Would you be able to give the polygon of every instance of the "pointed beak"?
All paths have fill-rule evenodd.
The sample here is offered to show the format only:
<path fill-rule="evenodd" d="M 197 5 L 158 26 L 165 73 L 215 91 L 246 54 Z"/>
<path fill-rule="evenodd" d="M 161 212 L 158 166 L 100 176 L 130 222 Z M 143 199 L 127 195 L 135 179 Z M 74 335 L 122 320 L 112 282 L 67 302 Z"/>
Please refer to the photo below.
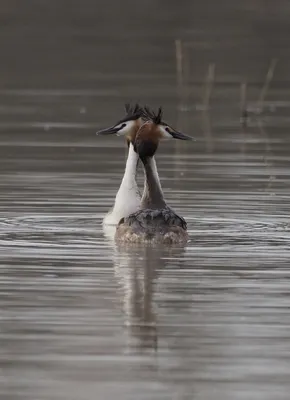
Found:
<path fill-rule="evenodd" d="M 119 130 L 120 129 L 116 128 L 114 126 L 112 127 L 101 130 L 97 132 L 96 131 L 96 135 L 105 135 L 116 134 Z"/>
<path fill-rule="evenodd" d="M 170 132 L 173 138 L 181 140 L 191 140 L 195 141 L 196 139 L 192 137 L 181 132 L 175 131 L 171 131 L 173 132 Z"/>

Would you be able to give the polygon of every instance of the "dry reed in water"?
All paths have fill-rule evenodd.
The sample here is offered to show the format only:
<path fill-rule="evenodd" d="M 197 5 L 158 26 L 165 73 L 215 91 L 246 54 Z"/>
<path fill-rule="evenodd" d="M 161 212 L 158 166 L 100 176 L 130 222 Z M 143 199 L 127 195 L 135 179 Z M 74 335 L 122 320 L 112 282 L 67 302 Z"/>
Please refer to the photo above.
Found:
<path fill-rule="evenodd" d="M 210 63 L 208 67 L 208 71 L 206 77 L 204 95 L 203 104 L 203 108 L 206 110 L 210 109 L 209 108 L 209 104 L 210 98 L 212 91 L 214 81 L 215 73 L 215 63 Z"/>
<path fill-rule="evenodd" d="M 266 77 L 264 84 L 260 93 L 259 99 L 258 102 L 258 106 L 261 112 L 262 110 L 263 112 L 263 107 L 265 98 L 267 93 L 269 89 L 270 84 L 273 78 L 274 73 L 278 60 L 275 58 L 273 58 L 270 63 L 270 64 Z"/>

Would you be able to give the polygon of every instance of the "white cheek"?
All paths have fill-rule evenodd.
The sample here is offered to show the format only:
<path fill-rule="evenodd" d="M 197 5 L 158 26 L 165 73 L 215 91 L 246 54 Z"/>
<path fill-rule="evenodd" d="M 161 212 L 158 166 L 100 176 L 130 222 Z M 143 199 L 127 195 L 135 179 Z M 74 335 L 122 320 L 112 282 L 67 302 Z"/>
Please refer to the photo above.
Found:
<path fill-rule="evenodd" d="M 130 134 L 131 131 L 134 126 L 135 121 L 128 121 L 127 123 L 126 121 L 126 126 L 119 131 L 117 132 L 117 136 L 126 135 Z"/>
<path fill-rule="evenodd" d="M 162 134 L 162 138 L 165 139 L 173 139 L 172 135 L 166 131 L 166 129 L 162 126 L 159 127 L 159 128 Z"/>

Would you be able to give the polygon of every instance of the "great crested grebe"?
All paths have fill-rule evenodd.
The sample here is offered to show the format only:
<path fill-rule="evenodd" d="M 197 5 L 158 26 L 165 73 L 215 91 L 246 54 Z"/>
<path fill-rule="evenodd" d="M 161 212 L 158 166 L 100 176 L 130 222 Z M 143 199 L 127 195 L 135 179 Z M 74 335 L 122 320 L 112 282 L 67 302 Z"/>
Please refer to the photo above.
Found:
<path fill-rule="evenodd" d="M 115 134 L 118 136 L 124 135 L 126 137 L 129 150 L 124 175 L 119 189 L 116 195 L 113 207 L 109 211 L 103 219 L 103 225 L 108 226 L 113 225 L 117 225 L 121 218 L 126 217 L 140 209 L 141 200 L 141 196 L 136 182 L 136 178 L 139 156 L 134 150 L 134 146 L 133 145 L 137 132 L 144 122 L 150 118 L 154 118 L 154 113 L 147 107 L 143 108 L 137 104 L 133 106 L 125 104 L 126 116 L 111 127 L 101 130 L 96 133 L 98 135 L 104 135 Z M 186 135 L 181 134 L 166 124 L 162 122 L 159 127 L 163 133 L 159 139 L 189 139 Z M 145 184 L 143 196 L 144 196 L 146 188 Z M 154 155 L 152 159 L 155 163 Z M 156 164 L 155 166 L 156 171 L 157 173 Z"/>
<path fill-rule="evenodd" d="M 138 154 L 134 151 L 133 142 L 138 131 L 143 122 L 142 117 L 143 111 L 141 107 L 137 104 L 133 106 L 125 104 L 126 116 L 111 127 L 97 132 L 96 135 L 103 135 L 114 134 L 126 136 L 128 147 L 128 155 L 124 175 L 120 186 L 115 198 L 114 204 L 110 211 L 106 215 L 103 220 L 103 225 L 117 225 L 121 218 L 126 217 L 138 210 L 140 205 L 141 197 L 136 181 L 136 176 L 139 158 Z"/>
<path fill-rule="evenodd" d="M 192 140 L 193 138 L 182 133 L 178 132 L 162 121 L 162 112 L 161 107 L 156 115 L 147 108 L 144 107 L 143 116 L 147 121 L 142 124 L 134 140 L 134 150 L 139 156 L 143 164 L 145 173 L 145 180 L 144 191 L 141 200 L 140 209 L 127 217 L 123 217 L 117 226 L 115 237 L 116 240 L 126 242 L 142 242 L 165 243 L 184 243 L 188 241 L 187 225 L 184 219 L 176 214 L 165 202 L 154 158 L 160 140 L 164 138 L 174 138 L 184 140 Z"/>

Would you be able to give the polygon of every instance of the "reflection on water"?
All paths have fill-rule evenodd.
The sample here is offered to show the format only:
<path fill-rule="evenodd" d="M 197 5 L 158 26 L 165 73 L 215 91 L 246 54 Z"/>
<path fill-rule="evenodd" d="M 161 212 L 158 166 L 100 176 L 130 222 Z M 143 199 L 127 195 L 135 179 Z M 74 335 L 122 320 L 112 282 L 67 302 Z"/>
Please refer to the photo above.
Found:
<path fill-rule="evenodd" d="M 181 7 L 173 2 L 149 1 L 136 15 L 135 4 L 129 0 L 120 9 L 111 1 L 75 0 L 57 3 L 44 0 L 37 2 L 2 2 L 0 43 L 2 48 L 0 105 L 0 397 L 6 400 L 84 400 L 99 399 L 258 400 L 288 400 L 290 387 L 289 314 L 289 170 L 289 1 L 274 2 L 256 0 L 207 2 L 184 1 Z M 122 116 L 122 104 L 129 100 L 138 100 L 154 105 L 164 104 L 164 116 L 168 122 L 198 139 L 191 147 L 181 143 L 163 143 L 158 150 L 157 162 L 167 203 L 187 220 L 191 241 L 183 248 L 116 245 L 110 232 L 102 230 L 102 219 L 111 206 L 122 177 L 127 149 L 122 138 L 96 138 L 95 131 Z M 248 111 L 247 124 L 239 123 L 244 106 Z"/>
<path fill-rule="evenodd" d="M 158 247 L 151 245 L 127 245 L 118 243 L 115 248 L 114 261 L 115 274 L 122 288 L 122 295 L 126 319 L 125 323 L 129 329 L 131 346 L 152 347 L 157 351 L 158 343 L 158 325 L 157 316 L 158 312 L 155 312 L 153 303 L 154 295 L 154 287 L 157 283 L 158 276 L 164 268 L 171 263 L 180 263 L 185 249 L 178 247 Z M 132 339 L 137 338 L 137 345 Z"/>

